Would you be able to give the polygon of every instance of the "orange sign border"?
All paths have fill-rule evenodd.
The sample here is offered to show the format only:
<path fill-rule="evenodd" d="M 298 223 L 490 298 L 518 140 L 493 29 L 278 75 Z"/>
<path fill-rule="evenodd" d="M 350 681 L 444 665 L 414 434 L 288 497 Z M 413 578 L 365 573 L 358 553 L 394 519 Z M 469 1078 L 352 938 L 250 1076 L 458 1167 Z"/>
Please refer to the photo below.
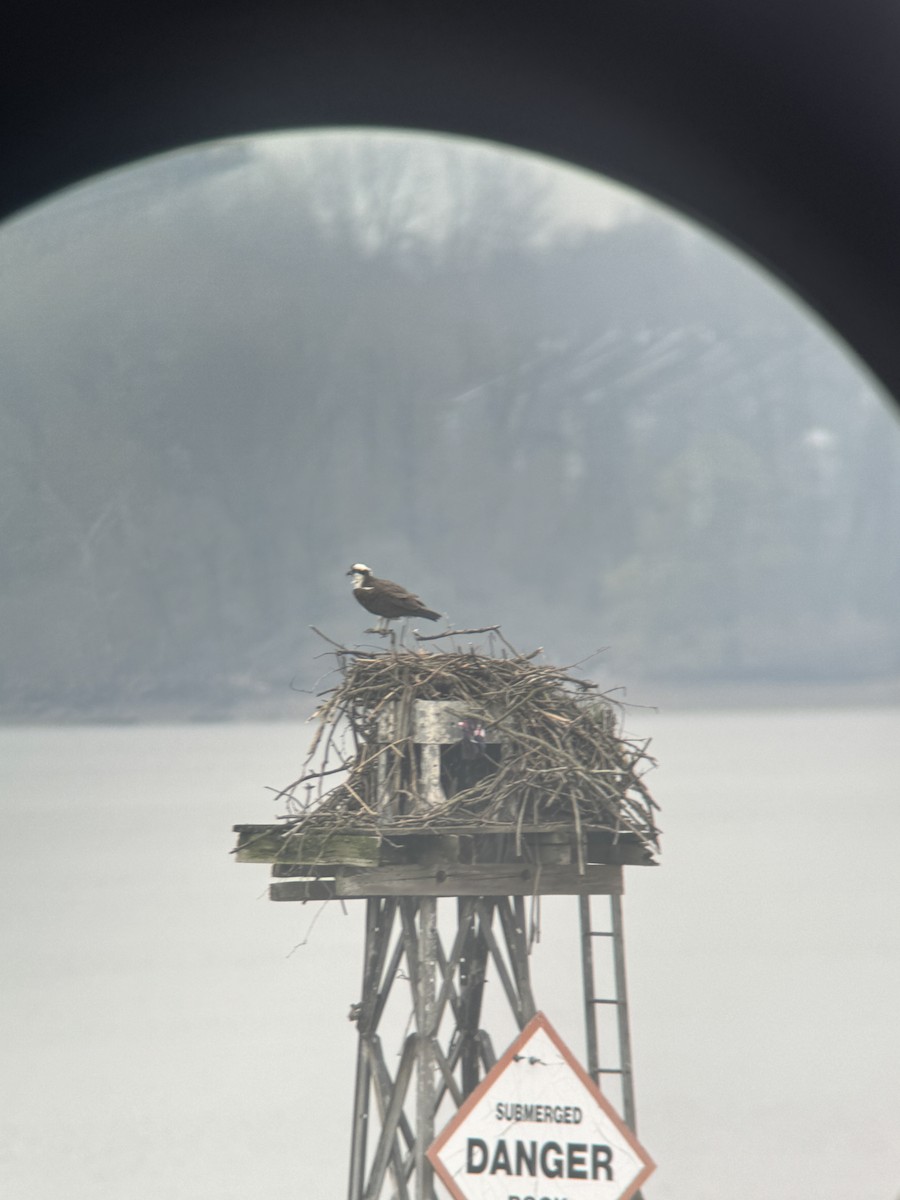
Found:
<path fill-rule="evenodd" d="M 439 1154 L 445 1143 L 492 1086 L 538 1029 L 543 1029 L 580 1081 L 585 1085 L 607 1117 L 612 1121 L 644 1166 L 634 1180 L 616 1200 L 630 1200 L 655 1169 L 656 1164 L 569 1049 L 543 1012 L 538 1012 L 528 1023 L 477 1087 L 465 1101 L 426 1151 L 426 1155 L 439 1178 L 448 1189 L 455 1200 L 472 1200 L 459 1187 L 439 1159 Z"/>

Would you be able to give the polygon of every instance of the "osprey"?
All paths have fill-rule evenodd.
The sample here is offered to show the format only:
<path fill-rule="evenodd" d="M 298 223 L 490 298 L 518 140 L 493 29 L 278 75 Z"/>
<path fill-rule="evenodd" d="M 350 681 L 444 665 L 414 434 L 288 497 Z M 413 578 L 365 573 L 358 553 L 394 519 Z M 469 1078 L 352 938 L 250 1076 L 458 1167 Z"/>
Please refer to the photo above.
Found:
<path fill-rule="evenodd" d="M 398 584 L 388 580 L 374 577 L 370 568 L 364 564 L 358 563 L 352 566 L 347 574 L 353 576 L 352 590 L 357 601 L 369 612 L 381 618 L 385 621 L 407 616 L 422 617 L 431 620 L 438 620 L 441 614 L 427 608 L 420 598 Z"/>

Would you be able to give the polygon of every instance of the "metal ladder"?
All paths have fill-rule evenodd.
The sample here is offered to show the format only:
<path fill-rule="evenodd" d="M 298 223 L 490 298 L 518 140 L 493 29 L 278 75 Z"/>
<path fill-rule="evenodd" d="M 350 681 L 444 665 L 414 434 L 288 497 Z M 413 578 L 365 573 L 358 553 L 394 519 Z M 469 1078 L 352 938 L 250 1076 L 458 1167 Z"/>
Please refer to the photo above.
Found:
<path fill-rule="evenodd" d="M 634 1090 L 627 993 L 621 896 L 617 895 L 591 897 L 585 894 L 579 898 L 588 1074 L 600 1086 L 604 1075 L 618 1076 L 621 1089 L 621 1115 L 626 1125 L 636 1134 Z M 600 1011 L 601 1007 L 611 1007 L 615 1014 L 617 1056 L 613 1065 L 600 1065 Z M 608 917 L 603 928 L 595 928 L 592 902 L 601 903 L 606 899 L 609 903 Z M 601 945 L 603 962 L 600 967 L 604 993 L 598 996 L 594 959 L 601 956 Z M 608 1062 L 607 1043 L 603 1045 L 604 1062 Z"/>

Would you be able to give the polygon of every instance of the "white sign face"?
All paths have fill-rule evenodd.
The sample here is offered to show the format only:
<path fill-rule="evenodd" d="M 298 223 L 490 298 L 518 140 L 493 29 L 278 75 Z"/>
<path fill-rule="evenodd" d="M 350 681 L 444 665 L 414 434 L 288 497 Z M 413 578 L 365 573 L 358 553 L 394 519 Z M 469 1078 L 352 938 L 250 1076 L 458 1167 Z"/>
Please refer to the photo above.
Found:
<path fill-rule="evenodd" d="M 536 1015 L 432 1144 L 427 1156 L 455 1200 L 628 1200 L 655 1169 L 652 1161 L 541 1013 Z"/>

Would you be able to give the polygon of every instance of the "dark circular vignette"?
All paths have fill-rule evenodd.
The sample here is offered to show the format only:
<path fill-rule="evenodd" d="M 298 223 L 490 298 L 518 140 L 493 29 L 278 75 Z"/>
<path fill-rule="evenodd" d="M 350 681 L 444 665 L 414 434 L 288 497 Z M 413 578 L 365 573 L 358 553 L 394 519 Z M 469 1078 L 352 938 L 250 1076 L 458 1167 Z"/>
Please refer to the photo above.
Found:
<path fill-rule="evenodd" d="M 728 238 L 783 280 L 833 325 L 895 396 L 900 396 L 900 250 L 894 229 L 900 205 L 900 10 L 889 0 L 785 0 L 777 5 L 711 0 L 517 0 L 466 0 L 426 5 L 397 0 L 365 5 L 342 0 L 139 0 L 132 3 L 13 0 L 4 17 L 5 64 L 0 83 L 3 117 L 0 216 L 7 216 L 65 186 L 143 157 L 214 138 L 282 129 L 353 125 L 453 132 L 519 146 L 599 171 L 662 200 Z"/>

